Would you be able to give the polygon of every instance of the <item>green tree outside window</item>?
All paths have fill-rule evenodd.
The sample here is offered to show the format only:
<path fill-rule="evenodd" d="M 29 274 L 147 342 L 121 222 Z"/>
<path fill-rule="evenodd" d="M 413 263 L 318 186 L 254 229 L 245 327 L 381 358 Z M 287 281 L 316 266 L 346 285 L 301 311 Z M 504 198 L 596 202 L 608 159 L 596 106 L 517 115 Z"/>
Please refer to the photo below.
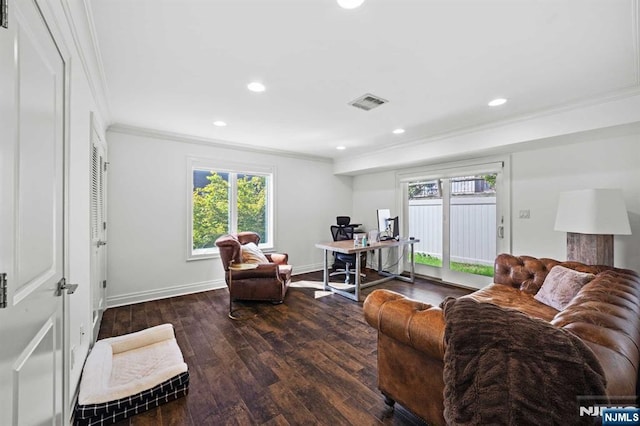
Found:
<path fill-rule="evenodd" d="M 237 195 L 237 231 L 252 231 L 259 234 L 263 242 L 267 241 L 267 176 L 211 172 L 207 177 L 208 182 L 204 187 L 193 187 L 193 249 L 215 248 L 215 240 L 221 235 L 231 232 L 233 219 L 230 214 L 231 192 L 230 182 L 235 182 Z M 194 186 L 196 181 L 196 171 L 194 171 Z"/>

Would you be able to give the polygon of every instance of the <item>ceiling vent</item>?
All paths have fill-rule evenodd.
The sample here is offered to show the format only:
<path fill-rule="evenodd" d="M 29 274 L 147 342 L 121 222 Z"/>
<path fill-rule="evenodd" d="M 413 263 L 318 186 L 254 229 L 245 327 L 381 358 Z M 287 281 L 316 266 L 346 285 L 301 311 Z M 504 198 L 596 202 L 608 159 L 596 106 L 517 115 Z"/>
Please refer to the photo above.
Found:
<path fill-rule="evenodd" d="M 371 94 L 366 94 L 352 101 L 348 104 L 363 110 L 368 111 L 375 108 L 388 102 L 388 101 L 379 97 L 375 96 Z"/>

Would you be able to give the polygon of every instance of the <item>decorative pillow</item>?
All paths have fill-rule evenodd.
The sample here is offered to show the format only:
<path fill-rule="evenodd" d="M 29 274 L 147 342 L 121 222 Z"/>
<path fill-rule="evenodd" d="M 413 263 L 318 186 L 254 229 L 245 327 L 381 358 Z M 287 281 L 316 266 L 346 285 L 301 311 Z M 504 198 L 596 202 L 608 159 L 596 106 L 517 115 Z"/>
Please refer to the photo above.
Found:
<path fill-rule="evenodd" d="M 558 265 L 556 265 L 550 270 L 537 294 L 533 297 L 537 300 L 560 311 L 564 309 L 582 287 L 595 278 L 595 274 L 580 272 Z"/>
<path fill-rule="evenodd" d="M 266 257 L 257 246 L 255 243 L 251 242 L 241 246 L 242 259 L 243 263 L 250 263 L 257 264 L 270 263 Z"/>

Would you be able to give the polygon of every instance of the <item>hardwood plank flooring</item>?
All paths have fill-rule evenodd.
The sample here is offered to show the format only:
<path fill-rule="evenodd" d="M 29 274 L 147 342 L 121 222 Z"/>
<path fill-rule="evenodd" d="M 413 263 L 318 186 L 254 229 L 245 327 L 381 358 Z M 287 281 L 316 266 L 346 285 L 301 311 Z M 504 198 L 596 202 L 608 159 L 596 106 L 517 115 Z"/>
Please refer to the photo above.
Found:
<path fill-rule="evenodd" d="M 168 322 L 174 325 L 177 340 L 190 371 L 190 390 L 188 396 L 119 423 L 123 425 L 333 425 L 418 425 L 424 423 L 396 403 L 396 410 L 388 410 L 376 385 L 376 332 L 364 320 L 362 305 L 335 294 L 315 298 L 323 277 L 318 272 L 296 276 L 283 304 L 233 302 L 243 320 L 233 321 L 228 318 L 228 291 L 223 289 L 109 309 L 104 314 L 99 335 L 100 339 L 129 333 Z M 386 288 L 437 306 L 446 296 L 462 296 L 470 291 L 417 278 L 415 284 L 393 281 L 362 290 L 365 295 L 378 288 Z"/>

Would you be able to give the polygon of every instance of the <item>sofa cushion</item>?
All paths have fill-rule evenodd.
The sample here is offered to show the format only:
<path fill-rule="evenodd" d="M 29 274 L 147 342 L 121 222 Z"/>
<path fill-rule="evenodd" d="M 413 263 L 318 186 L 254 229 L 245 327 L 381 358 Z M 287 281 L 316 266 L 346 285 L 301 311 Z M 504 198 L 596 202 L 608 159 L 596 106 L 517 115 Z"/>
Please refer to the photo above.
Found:
<path fill-rule="evenodd" d="M 555 308 L 562 311 L 580 290 L 583 286 L 595 278 L 594 274 L 581 272 L 558 265 L 556 265 L 549 272 L 544 281 L 542 286 L 534 298 L 542 303 Z"/>
<path fill-rule="evenodd" d="M 475 292 L 462 297 L 465 298 L 470 298 L 480 302 L 493 303 L 503 307 L 520 311 L 531 317 L 541 319 L 547 321 L 551 321 L 559 311 L 554 308 L 542 303 L 534 299 L 533 295 L 510 286 L 499 284 L 491 284 Z"/>
<path fill-rule="evenodd" d="M 243 263 L 264 264 L 269 262 L 265 255 L 261 251 L 255 243 L 248 243 L 241 246 L 242 258 Z"/>

